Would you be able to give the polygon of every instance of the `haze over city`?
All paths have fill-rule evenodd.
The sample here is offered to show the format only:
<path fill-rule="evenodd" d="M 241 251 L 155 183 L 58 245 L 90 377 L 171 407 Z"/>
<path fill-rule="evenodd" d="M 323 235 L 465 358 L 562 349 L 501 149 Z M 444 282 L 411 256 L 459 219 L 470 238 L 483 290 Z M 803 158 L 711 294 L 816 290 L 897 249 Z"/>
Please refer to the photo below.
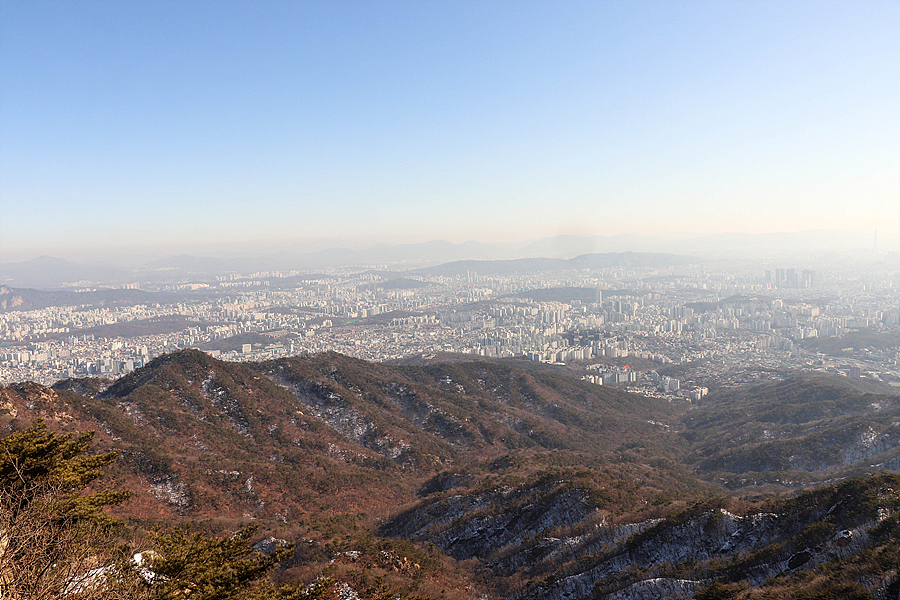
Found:
<path fill-rule="evenodd" d="M 566 2 L 315 2 L 221 3 L 8 2 L 0 4 L 0 196 L 0 263 L 26 261 L 41 255 L 112 262 L 124 255 L 161 256 L 181 252 L 224 255 L 326 239 L 342 242 L 414 243 L 428 240 L 518 242 L 561 235 L 683 238 L 725 233 L 760 234 L 834 229 L 860 246 L 896 249 L 900 229 L 900 6 L 895 2 Z"/>

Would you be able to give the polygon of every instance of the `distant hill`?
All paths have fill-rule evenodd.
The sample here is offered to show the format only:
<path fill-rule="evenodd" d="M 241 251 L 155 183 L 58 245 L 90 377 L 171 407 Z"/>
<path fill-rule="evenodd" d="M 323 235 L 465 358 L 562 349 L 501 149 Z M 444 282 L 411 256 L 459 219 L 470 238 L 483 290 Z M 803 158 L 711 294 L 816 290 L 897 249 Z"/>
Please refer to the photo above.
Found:
<path fill-rule="evenodd" d="M 0 284 L 12 287 L 25 288 L 51 289 L 60 287 L 65 283 L 75 283 L 81 281 L 105 282 L 107 283 L 132 281 L 132 276 L 129 271 L 115 267 L 96 265 L 80 265 L 62 259 L 46 256 L 42 256 L 29 261 L 17 263 L 6 263 L 0 264 Z"/>
<path fill-rule="evenodd" d="M 36 310 L 53 306 L 77 306 L 82 305 L 105 306 L 125 306 L 148 303 L 162 303 L 175 301 L 179 297 L 175 294 L 163 292 L 152 292 L 130 289 L 114 289 L 85 292 L 63 291 L 46 291 L 0 286 L 0 312 Z"/>
<path fill-rule="evenodd" d="M 579 255 L 570 261 L 577 268 L 588 268 L 595 269 L 613 267 L 630 267 L 634 268 L 649 267 L 666 267 L 699 264 L 703 262 L 702 258 L 692 256 L 658 253 L 624 252 L 618 253 L 592 254 Z"/>
<path fill-rule="evenodd" d="M 211 281 L 214 277 L 237 273 L 245 273 L 264 269 L 253 260 L 244 258 L 235 258 L 227 259 L 187 255 L 178 255 L 155 260 L 139 266 L 132 270 L 133 276 L 142 281 L 154 282 L 193 281 Z"/>
<path fill-rule="evenodd" d="M 465 276 L 469 273 L 482 276 L 489 275 L 506 275 L 521 274 L 538 271 L 556 271 L 571 268 L 568 261 L 562 259 L 546 258 L 523 258 L 507 260 L 469 260 L 457 261 L 415 270 L 411 273 L 429 276 L 442 276 L 446 277 Z"/>
<path fill-rule="evenodd" d="M 570 287 L 560 287 L 558 288 L 543 288 L 517 293 L 517 297 L 527 298 L 538 301 L 546 301 L 568 302 L 579 301 L 591 303 L 596 303 L 602 299 L 603 290 L 596 288 Z"/>
<path fill-rule="evenodd" d="M 43 290 L 53 290 L 82 281 L 97 284 L 110 284 L 138 282 L 208 282 L 224 275 L 278 270 L 283 271 L 315 271 L 319 269 L 371 265 L 395 265 L 396 270 L 385 274 L 397 283 L 384 285 L 412 285 L 415 280 L 404 275 L 465 275 L 467 270 L 483 275 L 495 275 L 576 269 L 595 269 L 615 266 L 630 267 L 667 266 L 698 263 L 700 259 L 685 256 L 627 252 L 603 254 L 583 254 L 571 259 L 551 258 L 518 258 L 506 260 L 480 260 L 486 256 L 506 256 L 518 253 L 515 249 L 471 242 L 457 244 L 441 241 L 393 246 L 380 245 L 361 248 L 328 248 L 305 253 L 283 252 L 270 256 L 222 258 L 179 255 L 155 260 L 130 269 L 92 265 L 81 266 L 61 259 L 45 256 L 27 262 L 0 264 L 0 284 L 13 288 L 33 288 Z M 303 285 L 317 276 L 300 275 L 289 278 L 272 278 L 272 284 L 280 286 Z M 436 266 L 404 271 L 405 265 L 431 264 Z"/>
<path fill-rule="evenodd" d="M 309 251 L 284 251 L 265 260 L 274 268 L 283 269 L 319 269 L 331 267 L 340 267 L 385 264 L 406 264 L 416 265 L 441 263 L 454 260 L 481 258 L 508 254 L 511 250 L 499 245 L 470 242 L 455 244 L 442 240 L 434 240 L 420 243 L 391 245 L 380 244 L 358 245 L 341 245 Z"/>
<path fill-rule="evenodd" d="M 507 275 L 546 271 L 561 271 L 577 269 L 597 269 L 613 267 L 661 267 L 696 264 L 703 262 L 700 258 L 668 254 L 624 252 L 622 253 L 590 254 L 581 255 L 571 259 L 545 258 L 526 258 L 507 260 L 473 260 L 457 261 L 412 271 L 417 274 L 448 277 L 463 276 L 470 272 L 481 276 L 490 275 Z"/>
<path fill-rule="evenodd" d="M 182 315 L 168 315 L 163 316 L 124 322 L 101 325 L 82 329 L 75 329 L 65 333 L 49 334 L 48 338 L 62 339 L 73 335 L 77 336 L 92 335 L 96 338 L 129 338 L 142 336 L 173 333 L 189 327 L 198 325 L 198 321 L 190 321 Z"/>
<path fill-rule="evenodd" d="M 635 247 L 642 242 L 634 236 L 622 235 L 613 237 L 569 235 L 565 234 L 531 241 L 526 244 L 522 250 L 524 256 L 544 256 L 558 258 L 568 258 L 586 254 L 591 254 L 601 252 L 620 251 L 624 249 L 639 249 Z"/>
<path fill-rule="evenodd" d="M 820 337 L 808 338 L 799 341 L 800 345 L 812 352 L 822 352 L 831 356 L 841 356 L 848 353 L 844 349 L 859 350 L 865 349 L 882 350 L 893 348 L 900 348 L 900 336 L 897 332 L 879 333 L 866 330 L 858 331 L 851 331 L 840 337 Z"/>
<path fill-rule="evenodd" d="M 562 235 L 516 243 L 481 243 L 472 241 L 456 244 L 442 240 L 394 245 L 335 240 L 321 240 L 262 249 L 256 248 L 231 257 L 178 255 L 147 261 L 146 257 L 129 257 L 128 268 L 101 264 L 83 264 L 46 256 L 23 262 L 0 264 L 0 284 L 18 288 L 57 289 L 78 281 L 112 284 L 136 281 L 152 282 L 173 281 L 209 281 L 220 275 L 266 271 L 319 271 L 330 268 L 370 266 L 401 270 L 477 260 L 477 265 L 446 267 L 434 272 L 448 276 L 463 274 L 467 268 L 486 275 L 547 269 L 668 266 L 676 264 L 697 264 L 711 258 L 778 257 L 780 261 L 808 260 L 811 254 L 824 261 L 842 260 L 871 248 L 871 240 L 864 235 L 843 231 L 806 231 L 793 233 L 749 234 L 726 233 L 692 238 L 657 236 L 642 237 L 627 235 L 613 237 Z M 496 263 L 533 257 L 575 261 L 566 266 L 528 265 L 504 266 Z M 892 254 L 883 259 L 896 263 L 898 255 Z"/>

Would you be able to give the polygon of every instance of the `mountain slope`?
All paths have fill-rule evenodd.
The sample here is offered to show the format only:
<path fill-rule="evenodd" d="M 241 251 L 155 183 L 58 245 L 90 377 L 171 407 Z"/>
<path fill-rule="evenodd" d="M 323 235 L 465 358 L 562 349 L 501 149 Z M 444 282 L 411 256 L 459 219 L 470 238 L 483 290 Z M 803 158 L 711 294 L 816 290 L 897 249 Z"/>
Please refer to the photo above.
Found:
<path fill-rule="evenodd" d="M 505 597 L 521 599 L 612 598 L 635 600 L 657 598 L 872 598 L 871 592 L 896 594 L 900 586 L 898 563 L 900 556 L 900 475 L 882 474 L 859 478 L 807 492 L 795 498 L 750 503 L 722 497 L 701 500 L 669 513 L 664 517 L 618 520 L 614 493 L 626 487 L 613 485 L 593 492 L 570 473 L 558 472 L 522 487 L 503 486 L 462 494 L 458 492 L 431 498 L 382 527 L 381 533 L 434 544 L 456 559 L 475 563 L 475 571 L 490 579 Z"/>
<path fill-rule="evenodd" d="M 639 524 L 637 532 L 601 528 L 576 540 L 577 553 L 565 548 L 571 562 L 541 580 L 531 581 L 517 597 L 559 599 L 572 597 L 615 598 L 873 598 L 873 592 L 895 599 L 900 588 L 898 569 L 900 527 L 897 518 L 900 507 L 900 476 L 891 473 L 845 481 L 789 499 L 777 499 L 735 515 L 727 509 L 733 501 L 722 499 L 704 502 L 664 520 Z"/>
<path fill-rule="evenodd" d="M 104 388 L 84 381 L 61 382 L 55 389 L 10 387 L 6 392 L 24 416 L 46 416 L 69 428 L 99 429 L 104 444 L 122 448 L 124 461 L 138 479 L 185 491 L 168 509 L 195 517 L 246 512 L 271 517 L 297 498 L 267 490 L 269 486 L 295 490 L 298 479 L 308 478 L 304 489 L 341 489 L 328 503 L 345 502 L 349 508 L 371 494 L 336 485 L 342 476 L 368 482 L 384 481 L 405 488 L 410 500 L 422 482 L 444 470 L 460 467 L 468 469 L 497 458 L 553 451 L 566 458 L 560 464 L 592 463 L 604 456 L 643 462 L 664 461 L 674 469 L 685 444 L 663 424 L 667 420 L 674 423 L 683 407 L 588 384 L 563 375 L 529 371 L 493 363 L 459 363 L 416 367 L 373 364 L 332 353 L 285 359 L 255 365 L 221 362 L 195 350 L 166 355 Z M 214 505 L 190 499 L 227 490 L 231 501 Z M 237 478 L 244 487 L 256 485 L 258 502 L 236 489 Z M 239 472 L 234 482 L 224 482 L 220 472 Z M 73 391 L 93 392 L 94 397 L 79 397 Z"/>
<path fill-rule="evenodd" d="M 296 557 L 279 577 L 307 581 L 328 573 L 368 599 L 387 593 L 404 597 L 499 598 L 577 598 L 736 597 L 801 597 L 805 588 L 828 597 L 867 597 L 895 589 L 900 479 L 894 474 L 875 474 L 804 492 L 795 498 L 759 500 L 723 496 L 729 487 L 757 493 L 770 481 L 785 489 L 853 472 L 892 452 L 897 398 L 863 382 L 807 376 L 711 395 L 699 406 L 642 397 L 587 383 L 561 373 L 485 361 L 396 366 L 369 363 L 330 352 L 253 364 L 223 362 L 191 350 L 164 355 L 118 381 L 66 380 L 49 389 L 29 382 L 0 388 L 0 428 L 18 430 L 40 416 L 58 431 L 98 430 L 97 451 L 117 448 L 122 453 L 107 479 L 111 487 L 132 489 L 134 499 L 117 511 L 137 530 L 160 521 L 193 521 L 221 531 L 253 519 L 262 534 L 299 541 Z M 843 447 L 868 426 L 889 443 L 881 453 L 829 462 L 827 444 Z M 788 451 L 790 469 L 770 471 Z"/>
<path fill-rule="evenodd" d="M 683 419 L 686 429 L 681 433 L 693 448 L 685 460 L 707 478 L 720 480 L 735 488 L 770 483 L 801 485 L 871 472 L 879 469 L 900 470 L 900 396 L 891 393 L 892 389 L 879 383 L 834 376 L 803 374 L 782 381 L 717 392 L 707 397 L 701 405 L 688 413 Z"/>

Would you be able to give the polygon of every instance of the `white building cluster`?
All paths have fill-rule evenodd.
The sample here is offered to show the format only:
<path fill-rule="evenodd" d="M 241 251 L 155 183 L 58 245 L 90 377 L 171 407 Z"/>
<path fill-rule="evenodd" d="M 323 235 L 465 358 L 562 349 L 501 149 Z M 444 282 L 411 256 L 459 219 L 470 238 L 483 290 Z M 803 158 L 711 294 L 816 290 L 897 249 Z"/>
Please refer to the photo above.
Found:
<path fill-rule="evenodd" d="M 57 306 L 37 310 L 0 312 L 0 382 L 31 379 L 49 384 L 63 377 L 101 376 L 116 377 L 139 367 L 159 354 L 187 347 L 201 348 L 226 360 L 246 361 L 332 350 L 369 360 L 384 361 L 412 355 L 451 352 L 493 357 L 522 357 L 541 362 L 610 366 L 608 371 L 589 371 L 584 378 L 596 384 L 643 385 L 656 391 L 703 397 L 701 388 L 682 390 L 678 379 L 653 374 L 664 365 L 699 361 L 751 363 L 759 367 L 811 364 L 815 353 L 803 349 L 808 340 L 820 337 L 839 338 L 855 331 L 895 332 L 900 346 L 900 298 L 895 273 L 876 281 L 798 272 L 796 287 L 791 276 L 708 272 L 698 266 L 661 269 L 612 269 L 485 277 L 471 271 L 457 277 L 423 276 L 390 282 L 372 272 L 335 271 L 303 280 L 286 273 L 259 273 L 208 283 L 174 283 L 169 287 L 185 290 L 177 302 L 103 308 L 88 306 Z M 900 349 L 887 347 L 833 368 L 896 371 Z M 621 360 L 640 361 L 641 368 L 622 369 Z"/>

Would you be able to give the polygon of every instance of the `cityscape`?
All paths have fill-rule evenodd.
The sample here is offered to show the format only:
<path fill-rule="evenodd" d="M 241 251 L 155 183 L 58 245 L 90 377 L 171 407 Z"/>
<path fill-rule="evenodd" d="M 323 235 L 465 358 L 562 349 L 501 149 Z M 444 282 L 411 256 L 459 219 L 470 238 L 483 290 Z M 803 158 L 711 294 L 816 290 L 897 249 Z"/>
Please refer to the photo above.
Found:
<path fill-rule="evenodd" d="M 386 270 L 388 265 L 327 269 L 315 275 L 276 271 L 218 276 L 215 280 L 120 284 L 115 287 L 144 290 L 143 301 L 110 306 L 64 305 L 0 312 L 0 384 L 29 380 L 48 385 L 65 378 L 100 377 L 114 379 L 140 368 L 158 355 L 195 347 L 223 360 L 245 362 L 332 351 L 375 362 L 461 358 L 520 359 L 583 371 L 582 378 L 600 385 L 614 385 L 647 395 L 697 399 L 708 390 L 781 377 L 795 371 L 815 371 L 869 378 L 900 386 L 900 281 L 896 270 L 867 275 L 785 267 L 728 271 L 701 263 L 677 266 L 528 271 L 520 274 L 490 274 L 467 268 L 454 275 Z M 104 287 L 98 282 L 81 282 L 76 297 Z M 1 292 L 11 299 L 17 290 L 6 287 Z"/>

